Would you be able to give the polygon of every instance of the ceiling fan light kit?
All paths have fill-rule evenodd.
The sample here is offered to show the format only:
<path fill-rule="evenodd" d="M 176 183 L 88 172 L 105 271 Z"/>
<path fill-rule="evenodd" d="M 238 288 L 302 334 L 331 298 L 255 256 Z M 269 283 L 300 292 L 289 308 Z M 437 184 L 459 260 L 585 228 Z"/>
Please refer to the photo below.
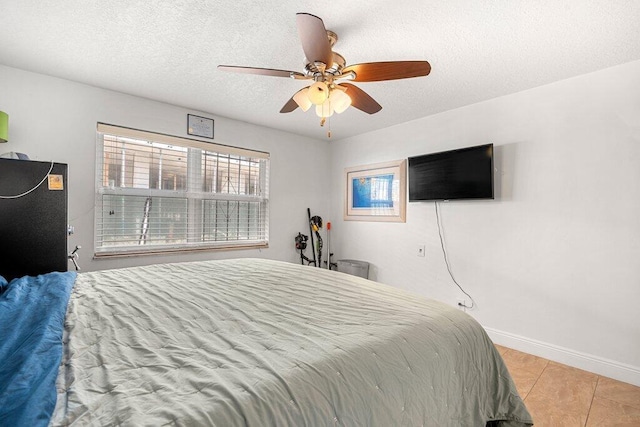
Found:
<path fill-rule="evenodd" d="M 338 40 L 337 34 L 326 29 L 323 22 L 319 17 L 306 13 L 297 13 L 296 22 L 306 61 L 303 73 L 291 71 L 251 67 L 219 65 L 218 68 L 225 71 L 281 77 L 287 77 L 299 80 L 314 80 L 313 84 L 296 92 L 282 108 L 279 113 L 289 113 L 300 107 L 305 113 L 314 104 L 316 113 L 321 119 L 320 126 L 324 125 L 325 119 L 332 116 L 334 112 L 340 114 L 351 106 L 370 114 L 375 114 L 383 108 L 362 89 L 346 81 L 363 82 L 383 81 L 424 76 L 430 74 L 431 66 L 427 61 L 399 61 L 364 63 L 347 66 L 345 58 L 331 49 Z"/>
<path fill-rule="evenodd" d="M 326 102 L 320 105 L 316 105 L 316 115 L 321 118 L 328 118 L 332 116 L 334 112 L 334 111 L 331 107 L 329 100 L 326 101 Z"/>
<path fill-rule="evenodd" d="M 346 90 L 340 86 L 336 86 L 336 88 L 331 91 L 329 99 L 334 111 L 339 114 L 343 112 L 351 105 L 352 101 L 350 97 L 345 94 Z"/>
<path fill-rule="evenodd" d="M 296 103 L 304 112 L 308 111 L 313 104 L 310 99 L 308 95 L 309 88 L 305 87 L 297 92 L 292 98 Z"/>
<path fill-rule="evenodd" d="M 317 81 L 311 85 L 308 89 L 308 97 L 312 104 L 316 105 L 320 105 L 324 103 L 328 99 L 329 95 L 329 88 L 325 82 L 321 81 Z"/>

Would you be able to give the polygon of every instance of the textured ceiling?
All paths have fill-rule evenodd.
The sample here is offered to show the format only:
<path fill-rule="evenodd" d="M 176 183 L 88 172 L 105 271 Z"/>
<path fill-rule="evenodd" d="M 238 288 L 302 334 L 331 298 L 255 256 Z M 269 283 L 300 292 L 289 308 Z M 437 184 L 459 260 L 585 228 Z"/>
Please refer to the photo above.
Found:
<path fill-rule="evenodd" d="M 476 1 L 472 0 L 334 1 L 164 0 L 0 0 L 0 64 L 45 74 L 174 104 L 200 111 L 326 140 L 326 133 L 313 111 L 279 114 L 280 107 L 306 82 L 282 78 L 229 73 L 216 70 L 218 64 L 250 66 L 302 71 L 304 57 L 299 41 L 295 20 L 296 12 L 308 12 L 323 18 L 326 27 L 340 36 L 334 50 L 342 54 L 349 64 L 377 61 L 408 60 L 428 60 L 433 67 L 429 77 L 357 84 L 383 106 L 382 111 L 372 116 L 352 108 L 330 119 L 333 141 L 630 61 L 640 59 L 640 0 L 601 0 Z"/>

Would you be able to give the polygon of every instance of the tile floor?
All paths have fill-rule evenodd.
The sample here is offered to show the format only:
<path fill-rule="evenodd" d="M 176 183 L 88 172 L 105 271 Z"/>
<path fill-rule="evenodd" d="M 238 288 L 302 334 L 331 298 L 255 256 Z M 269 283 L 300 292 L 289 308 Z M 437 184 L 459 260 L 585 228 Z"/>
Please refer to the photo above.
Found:
<path fill-rule="evenodd" d="M 501 346 L 496 345 L 512 376 L 519 392 L 532 416 L 536 427 L 562 427 L 579 426 L 583 427 L 610 426 L 640 427 L 640 387 L 631 385 Z"/>

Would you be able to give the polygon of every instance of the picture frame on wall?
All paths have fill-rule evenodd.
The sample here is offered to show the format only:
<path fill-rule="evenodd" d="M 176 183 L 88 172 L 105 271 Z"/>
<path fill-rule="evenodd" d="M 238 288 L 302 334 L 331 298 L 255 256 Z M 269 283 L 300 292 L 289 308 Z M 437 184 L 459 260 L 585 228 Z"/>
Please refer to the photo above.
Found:
<path fill-rule="evenodd" d="M 406 222 L 406 159 L 395 161 L 345 168 L 345 207 L 344 220 L 363 221 Z"/>
<path fill-rule="evenodd" d="M 188 114 L 187 121 L 187 131 L 188 135 L 197 136 L 212 139 L 214 139 L 214 120 L 209 118 Z"/>

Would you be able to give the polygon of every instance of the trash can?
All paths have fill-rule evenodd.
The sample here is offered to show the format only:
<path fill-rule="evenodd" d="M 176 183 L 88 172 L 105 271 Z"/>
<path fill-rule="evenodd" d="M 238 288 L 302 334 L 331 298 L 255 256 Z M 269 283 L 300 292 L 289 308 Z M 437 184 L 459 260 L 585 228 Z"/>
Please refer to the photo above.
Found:
<path fill-rule="evenodd" d="M 338 271 L 349 274 L 365 278 L 368 278 L 369 267 L 369 263 L 364 261 L 354 260 L 344 259 L 346 260 L 338 260 L 337 263 L 338 267 Z"/>

